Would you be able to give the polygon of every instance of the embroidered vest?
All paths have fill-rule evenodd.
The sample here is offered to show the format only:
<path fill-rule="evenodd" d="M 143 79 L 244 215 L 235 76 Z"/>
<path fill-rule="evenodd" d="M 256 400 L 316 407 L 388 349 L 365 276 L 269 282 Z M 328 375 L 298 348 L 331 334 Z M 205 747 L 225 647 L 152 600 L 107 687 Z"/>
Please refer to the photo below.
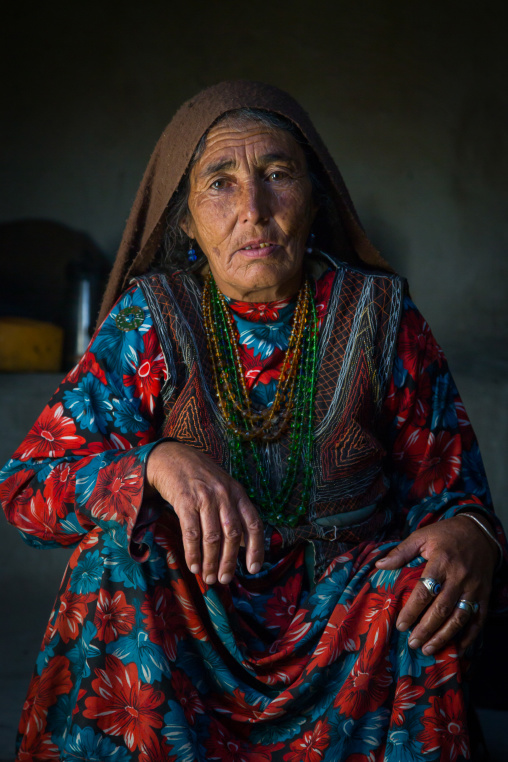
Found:
<path fill-rule="evenodd" d="M 379 416 L 394 357 L 405 286 L 404 280 L 397 275 L 375 274 L 341 264 L 337 268 L 326 316 L 319 336 L 314 438 L 312 452 L 304 455 L 312 461 L 314 481 L 308 513 L 303 523 L 296 528 L 276 527 L 286 545 L 305 538 L 335 540 L 346 545 L 379 535 L 392 519 L 389 507 L 384 500 L 389 485 L 383 469 L 383 461 L 386 454 L 381 438 Z M 226 471 L 231 471 L 227 432 L 217 405 L 202 318 L 200 284 L 194 275 L 179 270 L 170 274 L 155 273 L 137 279 L 147 300 L 168 368 L 168 380 L 163 390 L 165 419 L 161 436 L 170 437 L 204 452 Z M 281 481 L 289 451 L 287 433 L 279 441 L 264 444 L 260 453 L 266 475 L 275 492 Z M 298 505 L 301 483 L 296 489 L 286 510 L 290 512 Z M 255 478 L 256 471 L 252 462 L 251 471 Z"/>

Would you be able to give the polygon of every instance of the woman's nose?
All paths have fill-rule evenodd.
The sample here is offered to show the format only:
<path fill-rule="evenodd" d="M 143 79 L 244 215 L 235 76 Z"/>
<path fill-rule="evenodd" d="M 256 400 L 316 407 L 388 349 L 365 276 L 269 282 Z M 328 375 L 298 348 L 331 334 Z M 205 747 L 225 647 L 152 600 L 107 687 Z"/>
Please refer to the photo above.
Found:
<path fill-rule="evenodd" d="M 264 181 L 260 178 L 249 180 L 242 188 L 242 192 L 239 201 L 240 206 L 238 216 L 241 221 L 255 223 L 266 220 L 271 216 L 270 199 L 270 195 L 265 185 Z"/>

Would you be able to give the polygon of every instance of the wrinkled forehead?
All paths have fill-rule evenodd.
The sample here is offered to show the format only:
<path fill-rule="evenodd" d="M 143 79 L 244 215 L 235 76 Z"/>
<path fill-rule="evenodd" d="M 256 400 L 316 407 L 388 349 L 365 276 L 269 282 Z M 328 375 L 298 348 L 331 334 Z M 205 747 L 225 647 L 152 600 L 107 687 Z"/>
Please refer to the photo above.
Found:
<path fill-rule="evenodd" d="M 277 161 L 293 165 L 296 170 L 307 171 L 307 165 L 305 153 L 295 136 L 287 129 L 270 123 L 263 119 L 239 117 L 235 114 L 227 114 L 208 129 L 199 142 L 189 166 L 192 179 L 221 169 L 232 168 L 245 159 L 263 166 Z"/>

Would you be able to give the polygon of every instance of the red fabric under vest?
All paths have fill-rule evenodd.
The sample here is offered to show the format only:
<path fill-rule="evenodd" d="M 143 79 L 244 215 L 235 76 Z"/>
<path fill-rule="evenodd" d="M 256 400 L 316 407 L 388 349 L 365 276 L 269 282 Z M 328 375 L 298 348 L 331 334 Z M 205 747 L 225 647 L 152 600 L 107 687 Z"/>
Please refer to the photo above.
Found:
<path fill-rule="evenodd" d="M 402 277 L 371 273 L 340 264 L 337 268 L 327 312 L 320 331 L 313 450 L 305 455 L 313 460 L 314 484 L 307 516 L 297 528 L 277 527 L 286 546 L 300 539 L 332 539 L 348 545 L 380 534 L 391 518 L 389 507 L 383 499 L 388 491 L 388 480 L 382 467 L 385 454 L 380 427 L 379 413 L 392 366 L 405 286 Z M 168 368 L 168 381 L 163 391 L 165 420 L 162 436 L 170 437 L 204 452 L 229 472 L 228 436 L 217 405 L 202 318 L 200 282 L 195 275 L 178 271 L 170 274 L 155 273 L 138 279 L 150 307 Z M 268 477 L 275 491 L 284 473 L 288 449 L 287 432 L 279 441 L 263 445 L 261 455 Z M 286 511 L 290 513 L 298 504 L 301 487 L 298 483 Z"/>

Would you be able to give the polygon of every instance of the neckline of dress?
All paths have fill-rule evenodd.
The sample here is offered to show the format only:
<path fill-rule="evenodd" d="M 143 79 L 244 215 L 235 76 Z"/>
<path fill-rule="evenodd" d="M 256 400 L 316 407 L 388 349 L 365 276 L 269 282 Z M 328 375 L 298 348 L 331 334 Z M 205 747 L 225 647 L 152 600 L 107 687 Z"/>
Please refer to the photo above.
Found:
<path fill-rule="evenodd" d="M 238 308 L 239 309 L 246 310 L 250 307 L 257 309 L 263 308 L 270 309 L 280 309 L 286 306 L 292 302 L 296 302 L 298 295 L 298 293 L 290 297 L 277 300 L 255 302 L 238 300 L 224 295 L 225 300 L 232 309 Z"/>

